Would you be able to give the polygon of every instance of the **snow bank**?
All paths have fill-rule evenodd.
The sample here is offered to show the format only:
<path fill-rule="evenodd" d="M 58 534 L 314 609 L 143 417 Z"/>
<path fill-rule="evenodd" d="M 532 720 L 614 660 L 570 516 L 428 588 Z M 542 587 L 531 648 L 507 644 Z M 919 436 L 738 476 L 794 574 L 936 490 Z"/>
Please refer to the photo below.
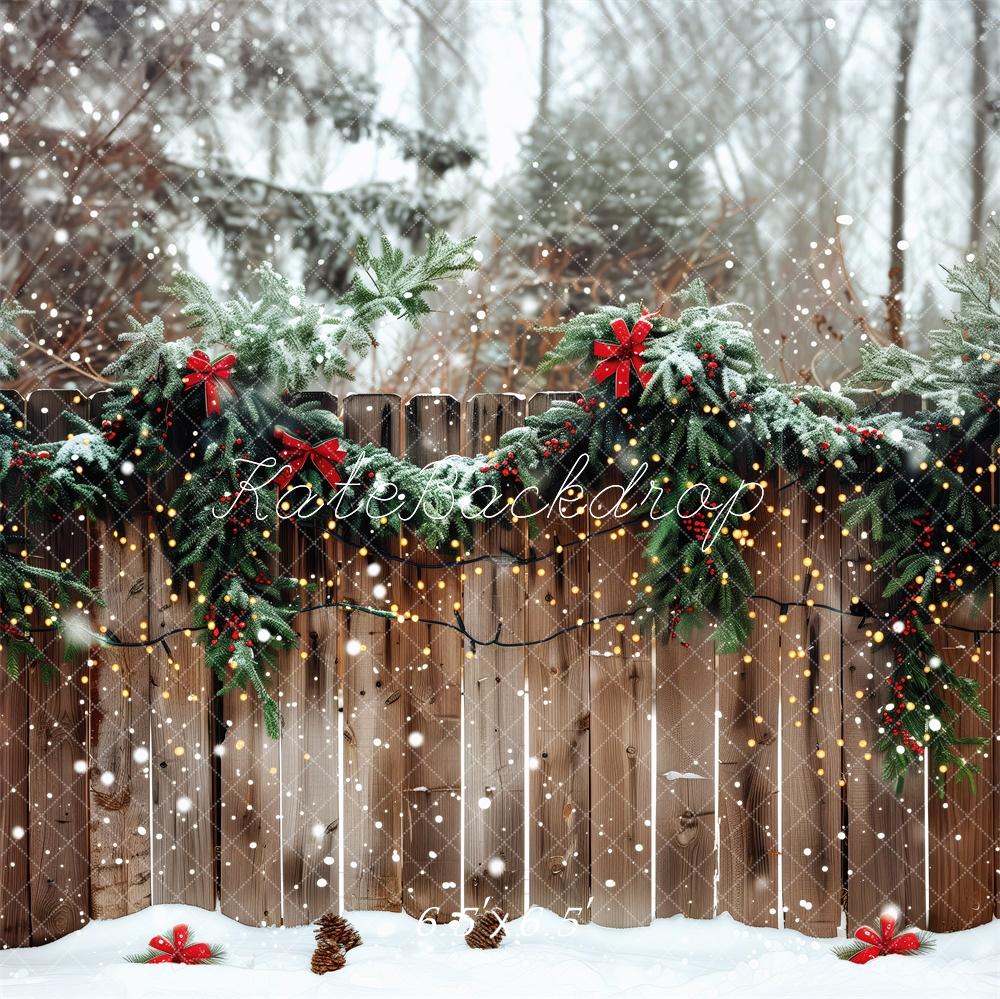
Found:
<path fill-rule="evenodd" d="M 937 950 L 925 956 L 881 958 L 864 967 L 838 961 L 830 954 L 831 941 L 810 939 L 792 930 L 749 928 L 724 915 L 708 922 L 676 917 L 640 929 L 616 930 L 593 926 L 572 927 L 551 913 L 534 910 L 529 920 L 514 921 L 499 951 L 470 951 L 454 926 L 432 927 L 396 913 L 348 913 L 364 938 L 364 945 L 350 952 L 345 970 L 317 978 L 308 969 L 313 943 L 311 928 L 271 929 L 243 927 L 220 914 L 186 906 L 162 905 L 118 920 L 96 922 L 47 947 L 0 952 L 0 994 L 4 999 L 204 996 L 213 999 L 283 999 L 287 997 L 461 997 L 525 996 L 732 997 L 879 997 L 1000 997 L 1000 921 L 969 931 L 937 937 Z M 215 967 L 137 966 L 125 963 L 122 956 L 144 949 L 148 939 L 182 921 L 189 924 L 197 940 L 226 946 L 227 964 Z"/>

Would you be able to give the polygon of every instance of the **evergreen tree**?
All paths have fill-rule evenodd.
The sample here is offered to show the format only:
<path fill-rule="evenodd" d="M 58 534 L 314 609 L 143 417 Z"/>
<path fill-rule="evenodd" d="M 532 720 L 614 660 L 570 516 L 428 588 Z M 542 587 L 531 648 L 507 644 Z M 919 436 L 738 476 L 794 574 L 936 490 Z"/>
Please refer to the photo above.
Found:
<path fill-rule="evenodd" d="M 332 300 L 346 289 L 350 253 L 360 236 L 389 231 L 415 246 L 438 224 L 446 223 L 459 206 L 439 191 L 440 178 L 471 163 L 475 154 L 466 144 L 377 114 L 377 94 L 353 50 L 336 49 L 317 31 L 332 19 L 358 17 L 354 4 L 297 5 L 279 15 L 274 5 L 260 2 L 206 6 L 193 0 L 88 0 L 70 5 L 48 0 L 12 7 L 0 54 L 0 92 L 7 144 L 0 176 L 0 226 L 8 241 L 0 257 L 0 284 L 21 303 L 44 306 L 51 323 L 46 344 L 29 346 L 33 375 L 57 385 L 70 378 L 78 385 L 104 367 L 98 351 L 124 327 L 122 299 L 150 315 L 161 311 L 172 268 L 185 264 L 184 249 L 193 231 L 221 237 L 220 269 L 229 276 L 270 260 L 302 276 L 305 287 Z M 330 190 L 327 165 L 361 142 L 385 144 L 395 157 L 422 165 L 411 183 L 367 184 Z M 296 179 L 308 173 L 301 161 L 312 155 L 313 185 L 288 185 L 287 168 L 294 161 Z M 234 144 L 232 117 L 244 125 Z M 220 103 L 228 109 L 226 121 L 214 113 Z"/>
<path fill-rule="evenodd" d="M 923 397 L 945 419 L 956 417 L 962 420 L 964 434 L 977 441 L 992 454 L 996 454 L 1000 441 L 1000 398 L 997 393 L 1000 364 L 1000 239 L 994 238 L 978 257 L 947 272 L 946 287 L 959 296 L 959 311 L 941 329 L 930 334 L 930 351 L 925 357 L 892 345 L 884 347 L 868 345 L 861 349 L 862 368 L 853 383 L 892 394 L 909 393 Z"/>
<path fill-rule="evenodd" d="M 719 226 L 714 194 L 692 150 L 695 144 L 688 137 L 643 126 L 642 122 L 627 130 L 609 128 L 599 110 L 572 108 L 535 123 L 525 138 L 517 171 L 505 181 L 495 209 L 498 241 L 496 275 L 490 276 L 499 294 L 490 317 L 506 324 L 504 332 L 513 345 L 513 363 L 533 368 L 553 340 L 536 337 L 526 341 L 514 318 L 539 313 L 541 325 L 555 325 L 561 315 L 592 309 L 594 304 L 632 299 L 660 303 L 697 271 L 709 282 L 720 280 L 732 227 L 726 222 Z M 505 349 L 501 343 L 493 349 L 499 356 Z"/>

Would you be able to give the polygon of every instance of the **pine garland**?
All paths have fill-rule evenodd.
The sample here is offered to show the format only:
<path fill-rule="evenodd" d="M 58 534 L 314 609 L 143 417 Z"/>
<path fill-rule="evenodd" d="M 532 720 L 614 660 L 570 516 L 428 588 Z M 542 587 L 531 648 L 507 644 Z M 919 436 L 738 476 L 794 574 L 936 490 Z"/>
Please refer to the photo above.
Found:
<path fill-rule="evenodd" d="M 949 690 L 983 716 L 977 685 L 935 654 L 929 630 L 957 595 L 980 592 L 1000 565 L 1000 535 L 983 488 L 997 449 L 996 281 L 1000 280 L 1000 250 L 990 249 L 984 271 L 966 266 L 951 274 L 952 286 L 964 288 L 963 310 L 937 342 L 938 356 L 927 362 L 894 351 L 866 352 L 862 380 L 925 391 L 943 408 L 939 415 L 910 417 L 860 410 L 850 395 L 778 383 L 731 305 L 712 305 L 698 282 L 684 293 L 678 317 L 649 316 L 640 306 L 608 307 L 570 319 L 542 369 L 566 363 L 578 366 L 584 391 L 503 435 L 492 452 L 474 457 L 451 456 L 425 470 L 378 447 L 348 441 L 339 418 L 296 394 L 314 378 L 350 375 L 344 349 L 367 349 L 381 320 L 391 315 L 419 323 L 437 283 L 473 266 L 470 245 L 434 236 L 423 256 L 408 260 L 383 241 L 379 255 L 359 247 L 359 277 L 331 316 L 306 302 L 303 291 L 268 268 L 259 270 L 260 296 L 219 303 L 202 281 L 181 273 L 171 289 L 199 337 L 166 341 L 162 321 L 132 322 L 109 374 L 116 379 L 97 427 L 72 416 L 73 439 L 50 445 L 31 444 L 17 423 L 0 415 L 0 453 L 26 456 L 0 484 L 17 508 L 49 509 L 57 502 L 106 516 L 125 515 L 130 474 L 150 485 L 161 539 L 178 588 L 197 583 L 193 620 L 223 690 L 250 689 L 262 700 L 268 731 L 278 733 L 278 709 L 271 696 L 276 647 L 294 647 L 297 580 L 275 575 L 278 486 L 289 435 L 308 449 L 325 441 L 336 458 L 290 465 L 282 500 L 375 547 L 405 528 L 461 561 L 471 556 L 472 526 L 498 514 L 527 518 L 554 499 L 570 470 L 577 470 L 575 502 L 613 466 L 638 486 L 628 501 L 628 523 L 644 539 L 647 570 L 639 587 L 635 618 L 681 637 L 711 618 L 719 651 L 736 652 L 751 640 L 753 582 L 745 557 L 748 513 L 765 474 L 779 467 L 810 491 L 831 475 L 839 482 L 845 530 L 862 527 L 885 546 L 874 567 L 883 575 L 894 612 L 880 626 L 891 700 L 880 712 L 880 744 L 887 776 L 898 783 L 929 750 L 940 786 L 946 774 L 973 781 L 980 743 L 957 738 Z M 25 655 L 33 643 L 17 610 L 29 569 L 24 555 L 6 545 L 0 566 L 0 598 Z M 688 489 L 702 483 L 714 503 L 692 517 L 666 516 Z M 41 580 L 82 594 L 86 583 L 63 573 Z M 59 626 L 58 601 L 35 600 L 48 625 Z M 742 501 L 733 520 L 718 528 L 716 513 Z M 0 315 L 10 333 L 19 314 L 8 305 Z"/>

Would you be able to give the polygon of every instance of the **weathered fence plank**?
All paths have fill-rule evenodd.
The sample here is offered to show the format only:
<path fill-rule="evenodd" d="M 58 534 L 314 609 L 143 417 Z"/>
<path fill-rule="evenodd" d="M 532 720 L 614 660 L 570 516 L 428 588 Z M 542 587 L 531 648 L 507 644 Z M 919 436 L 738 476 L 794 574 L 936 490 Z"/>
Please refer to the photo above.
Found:
<path fill-rule="evenodd" d="M 718 657 L 719 709 L 719 866 L 718 911 L 728 911 L 736 920 L 752 925 L 775 926 L 778 921 L 778 855 L 777 788 L 780 639 L 777 606 L 767 601 L 750 600 L 753 631 L 749 646 L 741 653 Z M 739 522 L 755 593 L 781 600 L 782 581 L 778 574 L 778 525 L 779 517 L 776 474 L 765 480 L 764 499 L 748 522 Z M 747 509 L 756 502 L 747 497 Z"/>
<path fill-rule="evenodd" d="M 695 918 L 712 917 L 717 859 L 715 836 L 715 737 L 717 697 L 716 653 L 711 628 L 705 627 L 697 629 L 686 642 L 660 634 L 655 647 L 656 763 L 656 850 L 657 864 L 655 916 L 664 917 L 680 914 Z"/>
<path fill-rule="evenodd" d="M 0 659 L 0 949 L 27 946 L 31 941 L 31 915 L 29 887 L 29 798 L 28 777 L 30 760 L 28 714 L 29 706 L 27 669 L 22 665 L 19 677 L 15 680 L 8 675 L 8 653 L 5 649 Z M 0 524 L 4 532 L 4 543 L 15 547 L 25 522 L 22 510 L 9 508 L 0 486 Z M 14 420 L 24 419 L 24 401 L 14 393 L 7 393 L 0 400 L 0 411 L 10 404 Z"/>
<path fill-rule="evenodd" d="M 845 831 L 841 790 L 843 733 L 842 728 L 840 577 L 841 523 L 831 482 L 821 483 L 815 495 L 795 487 L 791 476 L 782 475 L 780 581 L 790 602 L 805 602 L 805 607 L 790 606 L 780 629 L 782 726 L 782 850 L 784 925 L 815 936 L 835 937 L 841 921 L 842 856 L 840 835 Z"/>
<path fill-rule="evenodd" d="M 591 614 L 595 620 L 591 635 L 591 852 L 592 920 L 599 925 L 622 927 L 647 925 L 652 917 L 651 865 L 652 861 L 652 639 L 636 615 L 639 580 L 643 571 L 642 545 L 634 536 L 639 525 L 631 523 L 631 498 L 621 499 L 624 476 L 614 467 L 606 473 L 604 490 L 592 498 L 592 524 L 589 542 Z M 612 615 L 620 615 L 598 623 L 595 619 Z"/>
<path fill-rule="evenodd" d="M 116 918 L 150 905 L 150 758 L 149 653 L 145 646 L 120 648 L 98 645 L 91 648 L 88 676 L 91 766 L 90 771 L 90 834 L 91 914 L 96 918 Z M 92 584 L 100 589 L 106 605 L 95 612 L 95 623 L 104 635 L 112 634 L 127 643 L 147 641 L 149 621 L 148 554 L 141 517 L 128 524 L 94 523 L 91 529 Z"/>
<path fill-rule="evenodd" d="M 465 790 L 464 794 L 465 850 L 465 907 L 499 908 L 513 918 L 523 913 L 524 849 L 524 650 L 467 646 L 464 677 L 465 723 Z M 500 622 L 504 640 L 515 641 L 523 632 L 526 593 L 519 565 L 512 565 L 510 559 L 524 555 L 524 531 L 495 518 L 491 523 L 475 527 L 471 557 L 464 570 L 463 617 L 470 634 L 490 640 Z M 471 454 L 494 452 L 502 433 L 524 422 L 524 402 L 516 396 L 482 394 L 473 398 L 467 405 L 467 447 Z"/>
<path fill-rule="evenodd" d="M 280 815 L 282 805 L 279 780 L 280 742 L 267 736 L 261 705 L 254 696 L 236 689 L 223 697 L 224 740 L 221 745 L 221 803 L 220 826 L 221 863 L 220 895 L 222 913 L 250 926 L 279 925 L 281 918 L 281 844 Z"/>
<path fill-rule="evenodd" d="M 283 925 L 304 925 L 339 905 L 339 824 L 340 740 L 338 728 L 339 688 L 337 653 L 337 615 L 333 609 L 319 609 L 298 614 L 293 626 L 298 636 L 298 647 L 278 654 L 279 700 L 282 715 L 281 778 Z M 300 581 L 301 606 L 308 607 L 338 600 L 335 530 L 332 510 L 307 508 L 296 524 L 284 519 L 279 527 L 282 571 Z M 335 414 L 338 402 L 329 393 L 306 393 L 298 398 L 317 402 L 325 409 Z M 306 499 L 301 490 L 293 496 L 296 508 Z"/>
<path fill-rule="evenodd" d="M 88 772 L 90 768 L 87 726 L 86 655 L 75 653 L 68 659 L 64 656 L 64 639 L 43 632 L 38 644 L 53 674 L 47 681 L 38 665 L 31 668 L 28 679 L 29 705 L 29 846 L 31 886 L 32 943 L 46 943 L 82 926 L 88 920 L 90 888 L 88 827 Z M 56 569 L 63 563 L 78 574 L 86 571 L 89 551 L 85 518 L 78 511 L 62 510 L 46 523 L 33 517 L 28 524 L 34 563 Z M 70 428 L 63 411 L 74 410 L 86 418 L 88 401 L 74 392 L 43 390 L 30 393 L 27 402 L 27 422 L 38 441 L 55 442 L 65 440 Z M 63 608 L 64 615 L 84 612 L 84 608 Z"/>
<path fill-rule="evenodd" d="M 95 608 L 93 626 L 107 639 L 126 642 L 121 648 L 98 643 L 91 648 L 88 667 L 90 766 L 90 827 L 91 915 L 96 918 L 116 918 L 147 907 L 151 902 L 150 829 L 150 765 L 149 646 L 150 596 L 147 531 L 143 530 L 146 497 L 127 475 L 121 478 L 133 504 L 128 516 L 119 522 L 103 520 L 90 524 L 90 582 L 102 595 L 105 606 Z M 90 420 L 98 427 L 107 393 L 100 393 L 90 399 Z"/>
<path fill-rule="evenodd" d="M 358 611 L 346 610 L 343 615 L 342 656 L 344 675 L 344 739 L 343 754 L 345 905 L 348 909 L 400 910 L 401 903 L 402 742 L 405 736 L 402 672 L 393 659 L 395 622 Z M 359 538 L 356 547 L 344 545 L 343 598 L 362 605 L 388 609 L 399 601 L 398 541 L 380 542 L 389 559 Z M 344 424 L 347 437 L 359 443 L 374 443 L 398 455 L 401 445 L 401 402 L 395 395 L 351 395 L 344 402 Z M 361 643 L 356 652 L 349 642 Z"/>
<path fill-rule="evenodd" d="M 221 697 L 221 743 L 219 832 L 220 848 L 220 909 L 225 915 L 251 926 L 278 926 L 282 918 L 282 838 L 281 737 L 269 736 L 261 702 L 252 690 L 233 689 Z M 249 633 L 255 641 L 261 641 L 253 621 L 240 614 L 234 623 L 223 601 L 209 627 L 216 627 L 224 637 L 231 628 Z M 264 672 L 272 694 L 280 682 L 273 669 Z M 269 558 L 269 571 L 276 577 L 279 571 L 278 557 Z"/>
<path fill-rule="evenodd" d="M 925 821 L 923 774 L 913 774 L 906 782 L 902 795 L 897 797 L 882 775 L 882 765 L 875 747 L 878 739 L 879 707 L 885 703 L 883 654 L 875 640 L 879 622 L 859 616 L 842 619 L 842 646 L 844 738 L 844 772 L 847 812 L 847 901 L 848 929 L 851 933 L 859 925 L 877 923 L 879 912 L 888 900 L 898 906 L 910 924 L 926 926 L 924 865 Z M 884 605 L 881 579 L 871 568 L 873 545 L 866 533 L 856 529 L 843 539 L 841 586 L 843 608 L 868 608 L 879 615 Z"/>
<path fill-rule="evenodd" d="M 528 768 L 527 821 L 529 833 L 530 878 L 529 893 L 530 902 L 584 922 L 590 919 L 590 769 L 589 556 L 586 542 L 587 520 L 582 492 L 578 489 L 549 514 L 538 519 L 528 546 L 526 567 L 527 603 L 524 640 L 541 641 L 566 628 L 573 629 L 553 640 L 525 648 L 528 695 Z M 538 393 L 529 401 L 528 414 L 544 413 L 556 399 L 577 399 L 577 393 Z M 540 506 L 536 496 L 527 497 L 529 506 Z"/>
<path fill-rule="evenodd" d="M 453 565 L 459 549 L 450 548 L 440 554 L 428 550 L 408 533 L 404 550 L 410 562 L 402 567 L 402 607 L 413 612 L 419 620 L 404 622 L 397 630 L 397 660 L 402 668 L 407 742 L 403 745 L 402 905 L 405 911 L 418 918 L 424 913 L 440 922 L 448 922 L 460 908 L 462 799 L 461 774 L 461 727 L 463 642 L 458 632 L 425 623 L 430 620 L 451 622 L 461 601 L 460 570 Z M 461 451 L 462 403 L 450 396 L 428 395 L 411 398 L 404 410 L 404 453 L 410 461 L 422 467 Z"/>
<path fill-rule="evenodd" d="M 999 748 L 995 743 L 986 749 L 986 757 L 968 749 L 979 769 L 973 789 L 968 782 L 949 781 L 945 799 L 940 798 L 932 782 L 928 799 L 929 865 L 929 899 L 928 930 L 948 932 L 979 925 L 993 919 L 993 877 L 998 864 L 997 843 L 992 834 L 993 816 L 991 755 Z M 984 693 L 993 689 L 995 681 L 992 644 L 977 633 L 993 629 L 989 601 L 980 611 L 968 599 L 945 606 L 943 600 L 937 611 L 944 627 L 932 630 L 936 650 L 960 675 L 976 680 Z M 954 726 L 958 737 L 990 739 L 991 725 L 960 704 L 949 692 L 945 699 L 960 710 Z"/>
<path fill-rule="evenodd" d="M 995 736 L 997 717 L 994 712 L 991 721 L 983 721 L 951 695 L 945 697 L 960 710 L 955 729 L 959 737 L 987 739 L 986 755 L 974 757 L 979 770 L 974 787 L 951 780 L 944 801 L 932 787 L 928 802 L 929 860 L 929 901 L 928 928 L 933 931 L 951 931 L 989 922 L 996 906 L 996 879 L 1000 870 L 997 830 L 1000 820 L 995 810 L 1000 804 L 996 758 L 1000 745 Z M 997 627 L 993 597 L 989 594 L 978 608 L 969 597 L 947 606 L 942 602 L 936 613 L 945 628 L 933 634 L 936 650 L 962 675 L 978 681 L 986 708 L 994 708 L 987 691 L 992 691 L 998 709 L 1000 704 L 995 635 L 987 634 Z M 977 490 L 996 509 L 996 467 L 987 453 L 980 451 L 967 453 L 964 477 L 968 488 Z M 970 588 L 974 580 L 965 578 L 964 585 Z"/>
<path fill-rule="evenodd" d="M 174 540 L 169 500 L 181 472 L 172 470 L 164 482 L 154 485 L 149 501 L 153 509 L 142 525 L 149 535 L 150 637 L 162 639 L 152 643 L 149 663 L 151 770 L 152 903 L 185 903 L 214 910 L 217 894 L 216 862 L 219 839 L 216 810 L 220 798 L 214 770 L 221 762 L 215 751 L 215 712 L 221 709 L 214 696 L 214 680 L 206 665 L 203 650 L 191 629 L 193 588 L 181 579 L 174 579 L 165 550 Z"/>
<path fill-rule="evenodd" d="M 876 749 L 880 709 L 885 702 L 884 686 L 885 666 L 879 662 L 883 653 L 877 632 L 888 605 L 882 594 L 884 579 L 871 566 L 880 548 L 863 526 L 842 534 L 841 571 L 841 607 L 857 615 L 841 619 L 845 799 L 847 812 L 846 869 L 848 933 L 863 924 L 877 925 L 879 913 L 887 902 L 897 905 L 909 924 L 926 927 L 925 867 L 926 815 L 923 774 L 912 774 L 898 797 L 882 776 L 882 764 Z M 900 405 L 904 413 L 912 415 L 920 409 L 920 399 L 905 395 L 897 399 L 873 398 L 873 406 L 884 411 Z M 838 486 L 838 504 L 854 496 Z M 876 462 L 870 459 L 865 466 L 870 476 L 876 475 Z"/>
<path fill-rule="evenodd" d="M 31 917 L 29 887 L 29 838 L 28 779 L 29 769 L 27 676 L 23 672 L 17 681 L 8 676 L 5 661 L 0 666 L 0 830 L 4 830 L 0 836 L 0 949 L 28 946 L 31 942 Z M 5 517 L 5 527 L 12 522 Z"/>

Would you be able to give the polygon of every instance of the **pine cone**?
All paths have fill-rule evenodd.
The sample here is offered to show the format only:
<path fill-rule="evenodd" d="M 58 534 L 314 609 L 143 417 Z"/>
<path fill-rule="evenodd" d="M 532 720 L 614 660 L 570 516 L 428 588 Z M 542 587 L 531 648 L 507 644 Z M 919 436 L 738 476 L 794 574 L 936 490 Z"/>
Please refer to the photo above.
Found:
<path fill-rule="evenodd" d="M 316 921 L 315 936 L 318 942 L 331 944 L 339 946 L 346 952 L 362 943 L 361 937 L 357 930 L 342 916 L 331 911 L 324 914 Z"/>
<path fill-rule="evenodd" d="M 495 910 L 491 910 L 480 914 L 476 917 L 473 927 L 465 938 L 467 944 L 470 948 L 479 949 L 495 949 L 499 946 L 505 934 L 500 915 Z"/>
<path fill-rule="evenodd" d="M 340 970 L 346 963 L 346 957 L 342 948 L 335 944 L 320 942 L 314 951 L 311 961 L 311 971 L 315 974 L 320 975 Z"/>

